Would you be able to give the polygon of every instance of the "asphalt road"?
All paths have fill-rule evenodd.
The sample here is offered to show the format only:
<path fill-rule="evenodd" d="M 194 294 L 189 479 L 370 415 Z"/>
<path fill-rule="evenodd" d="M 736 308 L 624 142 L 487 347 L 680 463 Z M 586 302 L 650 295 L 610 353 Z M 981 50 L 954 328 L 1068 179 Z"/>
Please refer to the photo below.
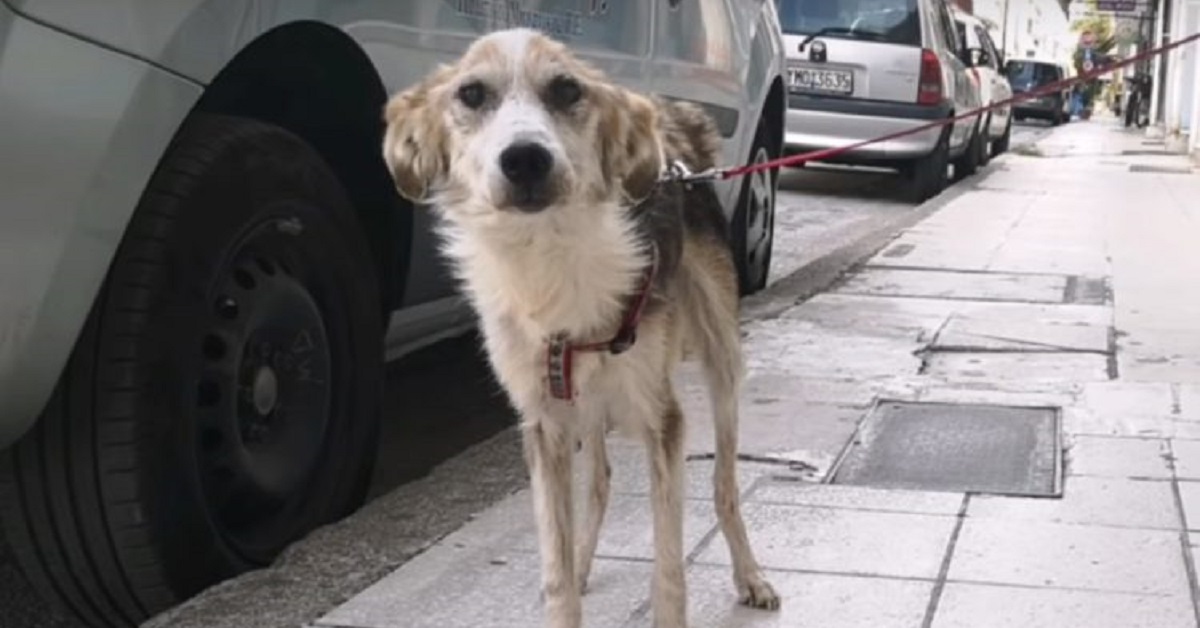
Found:
<path fill-rule="evenodd" d="M 427 474 L 435 466 L 511 425 L 513 417 L 489 373 L 472 336 L 443 342 L 389 366 L 384 430 L 380 442 L 380 458 L 371 495 L 376 498 Z M 781 175 L 771 276 L 774 283 L 812 261 L 855 240 L 878 225 L 914 208 L 903 200 L 903 181 L 891 172 L 827 167 L 817 165 L 799 170 L 788 170 Z M 0 628 L 84 628 L 45 604 L 26 585 L 14 565 L 0 529 Z M 1014 145 L 1034 142 L 1051 130 L 1040 122 L 1014 126 Z M 457 482 L 470 483 L 476 479 L 462 476 Z M 446 391 L 433 397 L 428 391 Z"/>

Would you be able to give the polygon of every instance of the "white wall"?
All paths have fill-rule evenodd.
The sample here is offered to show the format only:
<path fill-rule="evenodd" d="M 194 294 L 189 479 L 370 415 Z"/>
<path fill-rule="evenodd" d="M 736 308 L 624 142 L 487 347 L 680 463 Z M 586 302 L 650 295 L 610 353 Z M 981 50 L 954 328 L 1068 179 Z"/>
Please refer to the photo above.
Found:
<path fill-rule="evenodd" d="M 1067 18 L 1057 0 L 974 0 L 974 15 L 998 25 L 992 34 L 997 43 L 1003 47 L 1007 56 L 1011 58 L 1026 58 L 1031 56 L 1043 59 L 1069 62 L 1076 37 L 1071 33 Z M 1003 28 L 1006 3 L 1008 8 L 1007 37 Z"/>

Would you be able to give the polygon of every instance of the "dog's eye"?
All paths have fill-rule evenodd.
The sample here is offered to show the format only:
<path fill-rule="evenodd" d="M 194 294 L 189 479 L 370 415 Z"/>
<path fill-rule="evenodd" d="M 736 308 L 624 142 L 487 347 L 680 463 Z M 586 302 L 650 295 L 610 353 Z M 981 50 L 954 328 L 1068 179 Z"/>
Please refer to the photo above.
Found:
<path fill-rule="evenodd" d="M 471 109 L 478 109 L 484 104 L 487 98 L 487 89 L 482 82 L 476 81 L 472 81 L 461 86 L 457 92 L 457 96 L 460 102 L 465 106 Z"/>
<path fill-rule="evenodd" d="M 579 82 L 572 78 L 564 76 L 560 76 L 553 79 L 548 85 L 546 95 L 547 99 L 551 105 L 557 108 L 564 109 L 570 108 L 581 100 L 583 95 L 583 89 Z"/>

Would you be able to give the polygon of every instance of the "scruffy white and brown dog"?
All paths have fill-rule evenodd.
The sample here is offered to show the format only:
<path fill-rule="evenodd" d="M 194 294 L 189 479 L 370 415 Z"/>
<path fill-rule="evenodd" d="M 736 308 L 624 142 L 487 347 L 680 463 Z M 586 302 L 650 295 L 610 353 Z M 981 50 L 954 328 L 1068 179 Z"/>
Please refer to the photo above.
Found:
<path fill-rule="evenodd" d="M 719 202 L 710 184 L 660 182 L 666 169 L 677 162 L 696 172 L 713 166 L 719 140 L 712 122 L 699 108 L 639 95 L 613 84 L 602 73 L 574 57 L 564 45 L 528 29 L 515 29 L 483 36 L 457 61 L 389 101 L 384 153 L 401 195 L 440 211 L 445 248 L 481 321 L 488 356 L 497 376 L 519 412 L 537 519 L 547 626 L 573 628 L 581 624 L 581 593 L 590 569 L 608 497 L 610 472 L 604 441 L 609 427 L 643 441 L 649 450 L 656 564 L 652 600 L 656 627 L 674 628 L 686 626 L 683 536 L 684 419 L 672 383 L 672 373 L 686 354 L 702 360 L 710 390 L 716 425 L 715 502 L 720 525 L 731 552 L 734 581 L 743 604 L 772 609 L 781 603 L 752 553 L 739 507 L 736 477 L 737 399 L 742 370 L 736 276 Z M 586 522 L 576 543 L 571 492 L 573 450 L 580 441 L 593 467 Z"/>

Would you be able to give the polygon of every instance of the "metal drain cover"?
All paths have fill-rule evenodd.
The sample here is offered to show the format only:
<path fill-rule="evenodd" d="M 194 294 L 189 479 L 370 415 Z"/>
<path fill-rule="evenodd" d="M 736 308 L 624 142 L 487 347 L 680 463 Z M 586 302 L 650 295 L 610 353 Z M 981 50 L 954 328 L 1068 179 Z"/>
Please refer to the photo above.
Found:
<path fill-rule="evenodd" d="M 1056 408 L 879 401 L 865 421 L 856 437 L 834 469 L 831 482 L 837 484 L 933 491 L 965 492 L 1048 497 L 1061 496 L 1061 451 L 1059 413 Z"/>
<path fill-rule="evenodd" d="M 1191 168 L 1185 167 L 1158 166 L 1137 164 L 1129 166 L 1129 171 L 1133 173 L 1179 174 L 1190 174 L 1193 172 Z"/>

